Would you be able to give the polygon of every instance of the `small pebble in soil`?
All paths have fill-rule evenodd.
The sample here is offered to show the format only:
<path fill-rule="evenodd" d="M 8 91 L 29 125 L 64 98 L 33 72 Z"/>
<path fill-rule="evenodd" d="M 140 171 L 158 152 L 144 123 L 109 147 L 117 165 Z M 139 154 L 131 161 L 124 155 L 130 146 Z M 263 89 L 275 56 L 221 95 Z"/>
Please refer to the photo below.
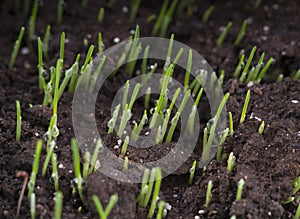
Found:
<path fill-rule="evenodd" d="M 268 33 L 270 28 L 268 27 L 270 26 L 264 26 L 263 29 L 264 32 L 267 33 Z"/>
<path fill-rule="evenodd" d="M 129 10 L 127 6 L 123 6 L 122 9 L 123 14 L 124 13 L 128 13 Z"/>
<path fill-rule="evenodd" d="M 58 166 L 59 169 L 64 169 L 65 168 L 63 164 L 61 162 Z"/>
<path fill-rule="evenodd" d="M 120 42 L 120 38 L 119 37 L 115 37 L 113 40 L 113 42 L 117 44 L 118 43 Z"/>
<path fill-rule="evenodd" d="M 129 32 L 132 36 L 133 35 L 135 34 L 135 29 L 130 29 Z"/>
<path fill-rule="evenodd" d="M 292 100 L 291 102 L 295 104 L 299 103 L 299 101 L 297 100 Z"/>
<path fill-rule="evenodd" d="M 71 41 L 70 40 L 69 38 L 65 38 L 65 44 L 67 44 Z"/>
<path fill-rule="evenodd" d="M 194 219 L 200 219 L 200 216 L 196 215 L 195 217 L 194 215 Z"/>
<path fill-rule="evenodd" d="M 29 48 L 27 47 L 23 47 L 21 50 L 21 55 L 28 55 L 30 52 Z"/>
<path fill-rule="evenodd" d="M 199 214 L 204 214 L 205 212 L 205 211 L 201 209 L 201 210 L 198 211 Z"/>

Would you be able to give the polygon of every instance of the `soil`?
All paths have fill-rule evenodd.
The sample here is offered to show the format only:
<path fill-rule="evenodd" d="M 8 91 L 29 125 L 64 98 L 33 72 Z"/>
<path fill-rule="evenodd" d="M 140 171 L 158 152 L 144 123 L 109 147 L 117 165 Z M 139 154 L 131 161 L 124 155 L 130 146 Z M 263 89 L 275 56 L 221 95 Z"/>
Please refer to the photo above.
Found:
<path fill-rule="evenodd" d="M 188 161 L 177 171 L 162 180 L 160 198 L 172 206 L 166 218 L 228 218 L 232 215 L 242 218 L 293 218 L 298 204 L 294 201 L 288 204 L 283 204 L 292 194 L 292 182 L 300 173 L 300 81 L 294 81 L 287 76 L 300 67 L 300 13 L 300 2 L 296 0 L 263 2 L 257 10 L 253 9 L 254 1 L 203 1 L 195 3 L 192 16 L 176 14 L 168 33 L 175 32 L 175 39 L 190 46 L 201 54 L 218 74 L 223 68 L 226 74 L 223 88 L 224 92 L 230 91 L 231 95 L 227 104 L 227 110 L 232 112 L 234 123 L 234 135 L 226 140 L 223 151 L 227 154 L 233 152 L 237 159 L 233 171 L 228 173 L 226 160 L 219 163 L 214 159 L 208 164 L 205 171 L 197 169 L 193 184 L 188 186 L 189 170 L 193 161 L 200 155 L 196 149 Z M 10 55 L 21 25 L 27 26 L 29 17 L 20 11 L 14 10 L 13 1 L 0 1 L 0 43 L 1 47 L 0 86 L 0 218 L 14 218 L 16 214 L 23 178 L 16 178 L 16 172 L 20 170 L 31 172 L 36 142 L 47 130 L 52 112 L 50 108 L 42 106 L 43 94 L 38 88 L 36 40 L 32 42 L 23 41 L 20 53 L 12 70 L 8 70 Z M 139 23 L 142 36 L 149 36 L 154 22 L 147 23 L 146 18 L 153 13 L 159 13 L 160 1 L 143 1 L 135 22 L 129 22 L 129 14 L 122 11 L 123 6 L 129 6 L 129 1 L 120 1 L 111 9 L 100 1 L 90 0 L 87 8 L 83 9 L 79 1 L 65 3 L 63 23 L 56 25 L 56 1 L 44 1 L 39 8 L 36 29 L 36 34 L 43 37 L 47 25 L 51 24 L 50 58 L 44 62 L 45 68 L 55 65 L 59 52 L 59 40 L 61 32 L 65 31 L 68 42 L 65 47 L 65 68 L 69 67 L 75 60 L 77 53 L 82 53 L 82 61 L 87 50 L 83 43 L 83 39 L 87 39 L 90 44 L 97 44 L 97 32 L 102 32 L 105 48 L 114 45 L 113 38 L 118 36 L 121 41 L 129 38 L 131 30 Z M 96 172 L 89 176 L 85 184 L 84 193 L 86 199 L 83 203 L 77 194 L 72 195 L 71 181 L 74 177 L 70 140 L 74 136 L 71 115 L 72 95 L 65 91 L 59 103 L 58 125 L 60 132 L 55 150 L 59 164 L 60 188 L 63 194 L 63 218 L 96 218 L 97 214 L 91 196 L 96 193 L 105 206 L 111 194 L 118 193 L 119 199 L 109 218 L 146 218 L 147 210 L 137 206 L 135 199 L 140 189 L 140 185 L 120 183 Z M 243 48 L 248 55 L 254 45 L 258 47 L 257 54 L 266 53 L 266 59 L 273 57 L 276 61 L 269 70 L 266 77 L 261 84 L 241 84 L 231 77 L 238 61 L 239 53 Z M 104 86 L 96 113 L 99 130 L 105 143 L 113 148 L 119 138 L 114 134 L 107 135 L 107 122 L 110 118 L 110 107 L 113 95 L 123 84 L 128 76 L 121 72 L 111 83 Z M 42 177 L 40 167 L 35 188 L 37 218 L 54 218 L 54 187 L 49 167 L 46 176 Z M 173 142 L 142 151 L 129 147 L 129 160 L 135 161 L 141 159 L 150 160 L 167 153 L 166 148 L 172 147 Z M 20 100 L 22 112 L 22 132 L 20 143 L 15 140 L 16 115 L 15 100 Z M 229 20 L 234 23 L 222 46 L 215 48 L 215 42 L 221 32 L 220 27 L 225 27 Z M 248 19 L 249 24 L 244 38 L 239 47 L 234 47 L 233 43 L 244 19 Z M 239 119 L 248 88 L 252 92 L 245 123 L 239 125 Z M 30 218 L 28 198 L 23 197 L 19 218 Z M 237 183 L 242 177 L 246 181 L 241 201 L 235 201 Z M 201 21 L 203 13 L 213 2 L 215 6 L 213 16 L 207 24 Z M 207 184 L 210 179 L 213 183 L 212 200 L 208 207 L 204 207 Z M 98 9 L 105 5 L 105 16 L 103 24 L 97 23 Z M 266 125 L 263 135 L 258 134 L 260 119 L 264 120 Z M 40 166 L 41 167 L 46 156 L 46 148 L 43 144 Z M 279 74 L 284 74 L 284 80 L 278 84 L 274 82 Z M 138 102 L 135 111 L 141 112 L 142 104 Z M 24 54 L 24 48 L 33 47 L 29 54 Z M 208 114 L 203 115 L 204 124 L 209 118 Z M 255 64 L 260 57 L 256 55 L 254 59 Z M 200 107 L 204 111 L 210 110 Z"/>

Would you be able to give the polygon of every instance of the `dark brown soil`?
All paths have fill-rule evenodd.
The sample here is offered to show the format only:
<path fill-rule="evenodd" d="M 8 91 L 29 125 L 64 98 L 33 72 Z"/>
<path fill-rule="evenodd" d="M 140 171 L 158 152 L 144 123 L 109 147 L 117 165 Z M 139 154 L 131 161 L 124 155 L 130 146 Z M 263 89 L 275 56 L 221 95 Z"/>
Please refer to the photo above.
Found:
<path fill-rule="evenodd" d="M 237 162 L 232 172 L 228 172 L 226 160 L 219 164 L 214 158 L 204 171 L 197 169 L 193 185 L 187 185 L 191 163 L 200 155 L 196 151 L 181 169 L 162 180 L 160 198 L 172 206 L 167 218 L 193 218 L 197 215 L 201 218 L 228 218 L 232 215 L 242 218 L 293 218 L 298 204 L 294 201 L 288 204 L 283 204 L 292 193 L 292 182 L 300 173 L 300 81 L 294 81 L 289 78 L 290 73 L 300 68 L 300 14 L 300 2 L 296 0 L 288 0 L 281 3 L 274 1 L 263 2 L 257 10 L 253 10 L 253 1 L 201 1 L 193 6 L 193 16 L 183 15 L 176 15 L 169 29 L 169 33 L 174 32 L 176 40 L 185 43 L 197 51 L 206 59 L 216 72 L 225 69 L 226 77 L 224 85 L 224 92 L 230 91 L 231 95 L 227 104 L 227 110 L 233 113 L 235 135 L 227 138 L 223 148 L 225 153 L 233 152 L 237 158 Z M 0 180 L 0 218 L 14 218 L 23 181 L 15 176 L 18 170 L 31 172 L 36 142 L 47 130 L 52 112 L 50 108 L 41 106 L 44 94 L 38 89 L 36 40 L 31 44 L 24 40 L 20 49 L 32 45 L 33 52 L 27 55 L 19 54 L 13 69 L 8 71 L 8 63 L 13 46 L 21 25 L 27 26 L 29 17 L 13 9 L 13 1 L 0 1 L 0 43 L 1 47 L 0 60 Z M 56 1 L 45 1 L 39 8 L 36 30 L 38 36 L 43 36 L 47 24 L 51 24 L 50 59 L 44 62 L 46 69 L 55 64 L 59 54 L 59 39 L 61 32 L 65 31 L 68 42 L 65 49 L 65 68 L 69 67 L 75 60 L 77 53 L 81 53 L 83 59 L 87 49 L 82 42 L 85 37 L 90 44 L 97 44 L 97 32 L 102 32 L 106 49 L 113 44 L 113 37 L 119 37 L 121 41 L 127 39 L 136 24 L 140 25 L 142 36 L 149 36 L 154 22 L 147 24 L 146 19 L 150 14 L 159 12 L 160 1 L 143 1 L 135 22 L 129 22 L 129 14 L 122 12 L 122 6 L 129 6 L 129 1 L 119 1 L 112 10 L 106 6 L 104 24 L 97 23 L 97 16 L 101 1 L 90 0 L 87 8 L 83 9 L 79 1 L 67 1 L 62 24 L 56 25 Z M 73 96 L 65 92 L 59 104 L 58 125 L 60 131 L 55 152 L 58 156 L 58 163 L 64 166 L 59 169 L 60 187 L 64 197 L 63 218 L 92 218 L 97 216 L 91 197 L 95 193 L 105 205 L 112 194 L 119 193 L 119 200 L 112 213 L 110 218 L 145 218 L 147 210 L 137 206 L 135 200 L 141 185 L 119 183 L 97 172 L 88 177 L 84 191 L 85 200 L 83 204 L 78 195 L 72 195 L 71 181 L 74 177 L 70 140 L 73 136 L 71 104 Z M 276 61 L 269 70 L 263 83 L 249 87 L 245 84 L 238 84 L 232 89 L 236 82 L 231 76 L 237 64 L 240 50 L 244 49 L 247 55 L 255 44 L 258 49 L 257 54 L 266 52 L 266 59 L 273 57 Z M 54 186 L 51 180 L 51 167 L 43 179 L 40 170 L 46 155 L 46 149 L 44 144 L 42 152 L 39 172 L 35 189 L 37 217 L 50 218 L 54 216 Z M 107 132 L 106 123 L 110 117 L 110 107 L 113 95 L 123 84 L 127 76 L 121 74 L 118 80 L 112 80 L 110 86 L 104 86 L 97 112 L 99 129 L 105 143 L 112 147 L 117 143 L 116 134 L 102 135 Z M 171 143 L 140 152 L 129 147 L 130 160 L 151 159 L 162 156 L 166 147 L 173 147 Z M 16 119 L 15 100 L 21 101 L 22 117 L 22 135 L 19 144 L 15 139 Z M 215 48 L 215 42 L 219 35 L 221 26 L 226 26 L 229 20 L 233 22 L 232 28 L 221 47 Z M 244 19 L 248 19 L 249 23 L 244 39 L 237 49 L 232 45 Z M 248 88 L 252 92 L 245 123 L 240 125 L 239 119 Z M 213 2 L 216 8 L 212 18 L 206 24 L 201 21 L 203 13 Z M 204 207 L 207 184 L 209 180 L 213 181 L 212 200 L 208 208 Z M 237 183 L 242 177 L 246 181 L 241 201 L 235 201 Z M 30 218 L 28 198 L 24 196 L 19 218 Z M 263 135 L 258 134 L 259 123 L 258 118 L 264 119 L 266 126 Z M 280 73 L 287 77 L 280 83 L 273 83 Z M 256 54 L 254 62 L 260 58 Z M 204 120 L 210 119 L 206 115 Z"/>

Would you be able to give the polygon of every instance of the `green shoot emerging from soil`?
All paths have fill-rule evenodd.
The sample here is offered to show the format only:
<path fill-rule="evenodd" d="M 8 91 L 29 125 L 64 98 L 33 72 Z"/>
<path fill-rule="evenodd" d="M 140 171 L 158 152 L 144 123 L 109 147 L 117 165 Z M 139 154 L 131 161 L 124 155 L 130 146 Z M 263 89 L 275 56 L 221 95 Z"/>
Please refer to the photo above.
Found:
<path fill-rule="evenodd" d="M 262 136 L 264 129 L 265 125 L 264 121 L 262 121 L 259 127 L 259 131 L 258 129 L 259 134 L 261 134 Z"/>
<path fill-rule="evenodd" d="M 224 41 L 226 36 L 230 29 L 232 25 L 232 22 L 228 22 L 227 26 L 225 28 L 217 40 L 216 44 L 217 44 L 218 47 L 222 45 L 223 41 Z"/>
<path fill-rule="evenodd" d="M 105 11 L 103 7 L 100 7 L 98 14 L 97 20 L 99 23 L 103 23 Z"/>
<path fill-rule="evenodd" d="M 93 201 L 97 209 L 98 214 L 100 219 L 107 219 L 113 208 L 117 202 L 118 200 L 118 194 L 113 194 L 110 198 L 110 199 L 105 210 L 104 210 L 102 205 L 98 197 L 95 195 L 92 196 Z"/>
<path fill-rule="evenodd" d="M 16 141 L 19 142 L 21 137 L 21 123 L 22 125 L 21 110 L 20 103 L 17 99 L 16 104 L 17 119 L 16 132 Z"/>
<path fill-rule="evenodd" d="M 205 207 L 207 208 L 211 200 L 212 194 L 212 190 L 213 184 L 211 180 L 208 182 L 208 184 L 206 192 L 206 196 Z"/>
<path fill-rule="evenodd" d="M 36 214 L 36 198 L 35 193 L 32 193 L 30 197 L 30 210 L 31 218 L 34 219 Z"/>
<path fill-rule="evenodd" d="M 63 202 L 63 196 L 61 192 L 59 190 L 57 193 L 56 191 L 55 200 L 55 219 L 61 219 L 62 210 Z"/>
<path fill-rule="evenodd" d="M 239 33 L 234 43 L 235 46 L 238 46 L 242 40 L 245 34 L 246 29 L 247 25 L 247 20 L 244 20 L 244 21 L 241 28 Z"/>
<path fill-rule="evenodd" d="M 191 185 L 193 182 L 195 172 L 196 168 L 196 162 L 197 164 L 196 159 L 193 163 L 193 164 L 190 170 L 190 175 L 188 184 Z"/>
<path fill-rule="evenodd" d="M 77 187 L 78 192 L 81 199 L 81 200 L 85 200 L 83 198 L 83 189 L 82 185 L 83 183 L 83 179 L 81 175 L 80 166 L 80 159 L 77 142 L 76 139 L 72 138 L 71 141 L 72 152 L 73 158 L 74 169 L 75 175 L 75 179 L 73 181 L 74 183 Z"/>
<path fill-rule="evenodd" d="M 207 22 L 211 16 L 211 15 L 213 12 L 215 8 L 214 5 L 211 5 L 204 13 L 202 20 L 204 23 L 208 23 Z"/>
<path fill-rule="evenodd" d="M 38 9 L 38 0 L 34 0 L 34 2 L 31 15 L 29 21 L 29 30 L 28 37 L 29 41 L 33 40 L 34 38 L 35 30 L 36 20 Z"/>
<path fill-rule="evenodd" d="M 35 187 L 36 177 L 38 171 L 39 165 L 40 156 L 42 147 L 42 140 L 38 140 L 37 142 L 35 156 L 32 170 L 30 178 L 28 185 L 28 198 L 31 198 L 31 196 L 33 192 Z"/>
<path fill-rule="evenodd" d="M 246 116 L 246 114 L 248 106 L 250 99 L 250 90 L 248 90 L 246 96 L 242 111 L 242 113 L 240 119 L 240 124 L 244 123 Z"/>
<path fill-rule="evenodd" d="M 227 113 L 229 114 L 229 130 L 230 136 L 233 136 L 234 131 L 233 130 L 233 120 L 232 113 L 231 112 Z"/>
<path fill-rule="evenodd" d="M 25 30 L 26 29 L 22 26 L 19 33 L 18 38 L 15 42 L 12 54 L 11 55 L 10 61 L 9 64 L 9 70 L 11 70 L 14 64 L 19 51 L 20 47 L 23 37 Z"/>
<path fill-rule="evenodd" d="M 232 151 L 229 155 L 229 157 L 227 161 L 227 169 L 230 173 L 232 171 L 235 164 L 236 158 L 233 154 L 233 153 Z"/>
<path fill-rule="evenodd" d="M 242 196 L 242 193 L 243 187 L 245 183 L 244 179 L 240 179 L 238 182 L 238 187 L 237 191 L 236 198 L 237 201 L 241 200 Z"/>

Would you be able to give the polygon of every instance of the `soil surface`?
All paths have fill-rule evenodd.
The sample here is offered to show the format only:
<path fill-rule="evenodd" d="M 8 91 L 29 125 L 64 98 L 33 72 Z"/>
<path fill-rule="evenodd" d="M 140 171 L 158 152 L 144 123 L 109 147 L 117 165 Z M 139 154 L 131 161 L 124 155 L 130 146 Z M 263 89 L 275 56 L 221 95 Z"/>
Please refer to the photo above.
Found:
<path fill-rule="evenodd" d="M 197 168 L 193 184 L 188 186 L 189 172 L 192 162 L 200 156 L 198 148 L 202 145 L 202 134 L 194 152 L 186 163 L 177 171 L 162 180 L 162 186 L 159 197 L 172 206 L 166 218 L 230 218 L 233 214 L 240 218 L 293 218 L 298 205 L 296 201 L 284 204 L 293 192 L 292 182 L 300 173 L 300 81 L 291 80 L 288 76 L 300 67 L 300 2 L 296 0 L 285 1 L 263 1 L 258 9 L 253 9 L 254 1 L 203 1 L 195 3 L 192 8 L 192 15 L 176 13 L 168 31 L 175 34 L 175 39 L 190 46 L 201 54 L 218 74 L 223 70 L 225 71 L 224 93 L 229 91 L 231 95 L 227 103 L 227 110 L 232 112 L 234 124 L 234 135 L 228 137 L 224 145 L 224 153 L 233 152 L 236 157 L 236 163 L 232 172 L 228 172 L 226 159 L 219 163 L 214 159 L 208 164 L 205 171 Z M 31 173 L 36 143 L 47 131 L 52 112 L 51 108 L 42 106 L 43 94 L 38 87 L 37 54 L 37 41 L 28 42 L 26 31 L 17 60 L 12 70 L 8 69 L 11 52 L 21 26 L 28 26 L 29 16 L 20 10 L 14 9 L 13 1 L 0 1 L 0 61 L 0 218 L 15 218 L 23 179 L 15 177 L 18 170 L 23 170 Z M 89 0 L 87 8 L 83 8 L 79 1 L 66 1 L 64 5 L 64 15 L 62 24 L 56 25 L 56 1 L 44 1 L 40 2 L 36 27 L 36 35 L 43 37 L 47 25 L 51 24 L 51 36 L 49 50 L 49 59 L 44 61 L 45 69 L 54 66 L 59 55 L 59 38 L 63 30 L 66 34 L 64 69 L 70 68 L 78 53 L 82 54 L 81 65 L 88 49 L 83 42 L 85 38 L 89 44 L 97 45 L 97 34 L 101 31 L 106 49 L 114 44 L 114 38 L 119 37 L 121 41 L 128 39 L 136 24 L 140 24 L 141 36 L 150 36 L 154 22 L 147 22 L 145 18 L 154 13 L 159 14 L 160 1 L 143 1 L 138 12 L 137 17 L 133 22 L 129 22 L 129 13 L 124 12 L 124 7 L 129 7 L 129 1 L 120 1 L 111 8 L 99 0 Z M 147 210 L 138 206 L 135 201 L 141 185 L 120 183 L 96 171 L 88 177 L 84 189 L 85 202 L 81 201 L 78 194 L 72 194 L 71 182 L 74 177 L 74 172 L 70 141 L 74 135 L 72 125 L 72 95 L 65 91 L 59 103 L 58 124 L 60 132 L 55 150 L 60 165 L 59 172 L 59 183 L 63 196 L 63 218 L 97 218 L 97 213 L 91 197 L 95 193 L 105 206 L 112 194 L 119 193 L 119 199 L 109 218 L 146 218 Z M 231 77 L 238 62 L 241 49 L 248 55 L 255 44 L 258 51 L 253 60 L 256 64 L 261 53 L 265 51 L 266 59 L 273 57 L 276 61 L 269 69 L 261 84 L 241 84 Z M 105 143 L 113 150 L 118 141 L 117 134 L 107 134 L 107 123 L 110 118 L 110 107 L 113 96 L 129 77 L 121 71 L 116 78 L 105 84 L 99 98 L 100 102 L 95 113 L 100 133 Z M 46 148 L 44 143 L 41 157 L 35 192 L 36 196 L 36 212 L 38 218 L 54 218 L 54 184 L 51 178 L 51 164 L 44 178 L 42 177 L 41 168 L 46 156 Z M 128 147 L 129 161 L 152 160 L 168 152 L 165 148 L 171 148 L 174 142 L 139 151 L 132 147 Z M 16 119 L 15 101 L 20 100 L 22 113 L 22 130 L 20 143 L 15 141 Z M 244 19 L 248 19 L 248 25 L 244 39 L 237 48 L 233 43 Z M 246 94 L 250 88 L 251 94 L 246 120 L 243 124 L 238 124 Z M 233 24 L 223 44 L 216 48 L 216 39 L 230 20 Z M 22 201 L 19 218 L 30 218 L 29 202 L 26 195 Z M 209 180 L 213 181 L 212 199 L 209 205 L 205 207 L 206 188 Z M 215 4 L 215 10 L 207 23 L 202 22 L 202 17 L 205 11 L 211 4 Z M 245 181 L 241 201 L 236 201 L 237 183 L 242 177 Z M 105 6 L 105 15 L 103 24 L 96 22 L 100 6 Z M 257 132 L 262 119 L 266 125 L 262 136 Z M 140 114 L 143 109 L 143 103 L 138 101 L 134 110 Z M 205 112 L 210 112 L 203 99 L 199 108 Z M 204 113 L 201 134 L 210 114 Z M 274 83 L 280 73 L 285 76 L 282 82 Z"/>

